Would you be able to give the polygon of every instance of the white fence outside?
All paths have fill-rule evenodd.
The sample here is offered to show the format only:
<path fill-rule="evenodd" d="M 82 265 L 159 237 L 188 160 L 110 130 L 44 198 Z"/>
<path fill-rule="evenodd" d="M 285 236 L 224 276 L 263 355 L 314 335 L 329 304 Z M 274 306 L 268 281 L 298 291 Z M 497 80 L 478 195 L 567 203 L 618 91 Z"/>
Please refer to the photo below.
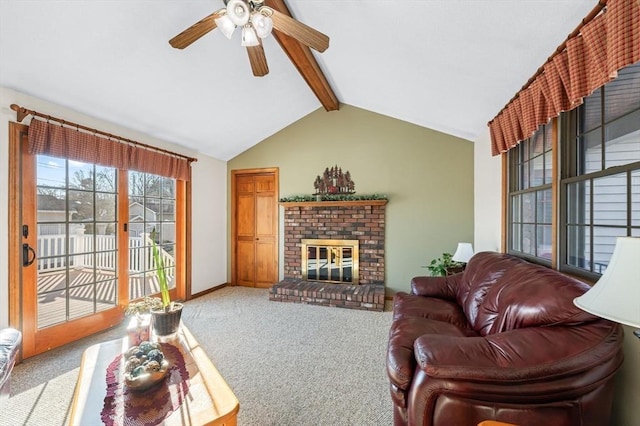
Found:
<path fill-rule="evenodd" d="M 65 251 L 67 236 L 63 234 L 55 235 L 39 235 L 37 249 L 37 268 L 39 272 L 49 272 L 57 270 L 63 270 L 68 267 L 73 269 L 94 268 L 105 271 L 116 271 L 117 262 L 116 237 L 112 235 L 99 235 L 71 234 L 68 238 L 69 249 Z M 151 241 L 147 233 L 140 237 L 129 237 L 128 245 L 129 272 L 133 273 L 156 270 Z M 175 268 L 175 258 L 159 246 L 165 268 Z"/>

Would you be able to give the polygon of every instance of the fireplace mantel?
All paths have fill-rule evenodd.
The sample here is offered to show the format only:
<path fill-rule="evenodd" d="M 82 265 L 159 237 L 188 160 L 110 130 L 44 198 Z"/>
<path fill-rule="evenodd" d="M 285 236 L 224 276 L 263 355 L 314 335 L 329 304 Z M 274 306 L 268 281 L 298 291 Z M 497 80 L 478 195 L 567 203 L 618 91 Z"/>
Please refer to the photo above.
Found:
<path fill-rule="evenodd" d="M 340 201 L 336 201 L 328 200 L 326 201 L 311 201 L 289 202 L 280 202 L 279 204 L 285 207 L 325 207 L 342 206 L 346 207 L 351 206 L 361 206 L 366 205 L 375 206 L 386 205 L 388 202 L 388 200 L 362 200 Z"/>

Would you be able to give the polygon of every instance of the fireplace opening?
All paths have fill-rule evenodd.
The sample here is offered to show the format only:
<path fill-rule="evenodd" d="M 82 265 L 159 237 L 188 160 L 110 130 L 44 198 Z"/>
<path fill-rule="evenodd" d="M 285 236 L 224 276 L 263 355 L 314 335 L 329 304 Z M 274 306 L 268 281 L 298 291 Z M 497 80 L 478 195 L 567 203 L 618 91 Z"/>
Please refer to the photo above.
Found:
<path fill-rule="evenodd" d="M 332 283 L 347 283 L 357 285 L 359 280 L 359 244 L 358 240 L 334 240 L 302 239 L 301 244 L 302 259 L 301 266 L 303 280 L 327 282 Z"/>

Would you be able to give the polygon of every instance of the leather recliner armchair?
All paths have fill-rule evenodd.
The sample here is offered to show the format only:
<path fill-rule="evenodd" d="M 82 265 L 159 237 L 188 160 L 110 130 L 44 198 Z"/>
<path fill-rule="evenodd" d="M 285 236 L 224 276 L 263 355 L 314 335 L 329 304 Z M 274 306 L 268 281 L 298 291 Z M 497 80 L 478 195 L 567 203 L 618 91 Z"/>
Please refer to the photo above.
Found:
<path fill-rule="evenodd" d="M 588 285 L 555 271 L 506 254 L 483 252 L 472 257 L 463 273 L 445 277 L 415 277 L 411 283 L 411 294 L 400 292 L 395 295 L 393 319 L 388 342 L 387 367 L 394 410 L 394 425 L 475 425 L 484 420 L 495 420 L 522 425 L 609 425 L 613 392 L 613 377 L 623 361 L 622 343 L 623 331 L 618 324 L 593 316 L 574 306 L 573 299 L 588 290 Z"/>

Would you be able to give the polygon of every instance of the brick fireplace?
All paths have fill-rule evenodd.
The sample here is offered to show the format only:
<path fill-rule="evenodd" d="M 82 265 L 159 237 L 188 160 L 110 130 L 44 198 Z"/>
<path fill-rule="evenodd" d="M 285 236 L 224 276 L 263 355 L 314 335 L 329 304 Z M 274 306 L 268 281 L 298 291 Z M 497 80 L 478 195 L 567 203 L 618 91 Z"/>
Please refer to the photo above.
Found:
<path fill-rule="evenodd" d="M 385 247 L 385 212 L 386 200 L 369 200 L 367 201 L 355 201 L 289 202 L 281 203 L 284 207 L 284 280 L 273 286 L 270 292 L 270 300 L 283 301 L 383 311 L 384 305 Z M 359 277 L 356 284 L 335 283 L 323 281 L 307 280 L 303 279 L 302 260 L 303 240 L 356 240 L 358 244 Z"/>

